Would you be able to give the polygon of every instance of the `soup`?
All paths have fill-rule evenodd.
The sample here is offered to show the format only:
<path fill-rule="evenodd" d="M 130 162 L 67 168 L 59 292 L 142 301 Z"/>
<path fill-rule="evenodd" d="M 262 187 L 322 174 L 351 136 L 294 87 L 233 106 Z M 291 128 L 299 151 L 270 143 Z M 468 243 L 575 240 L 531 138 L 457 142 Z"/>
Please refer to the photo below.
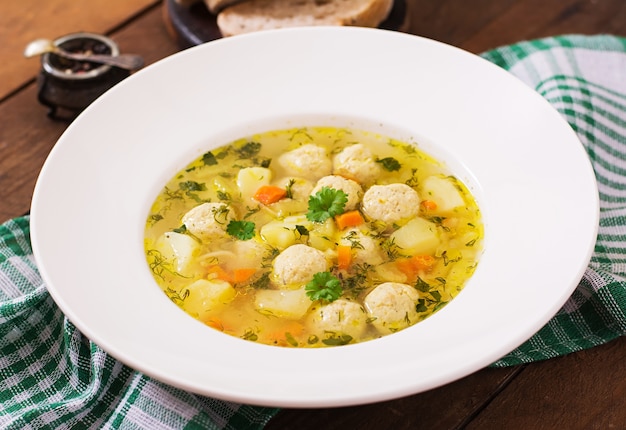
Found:
<path fill-rule="evenodd" d="M 421 321 L 443 307 L 459 293 L 477 266 L 484 231 L 478 206 L 466 186 L 449 172 L 444 165 L 412 145 L 373 132 L 329 127 L 312 127 L 265 132 L 205 153 L 176 174 L 160 192 L 151 209 L 145 228 L 145 254 L 155 280 L 167 296 L 188 314 L 215 329 L 243 339 L 271 345 L 294 347 L 323 347 L 362 342 L 397 332 Z"/>

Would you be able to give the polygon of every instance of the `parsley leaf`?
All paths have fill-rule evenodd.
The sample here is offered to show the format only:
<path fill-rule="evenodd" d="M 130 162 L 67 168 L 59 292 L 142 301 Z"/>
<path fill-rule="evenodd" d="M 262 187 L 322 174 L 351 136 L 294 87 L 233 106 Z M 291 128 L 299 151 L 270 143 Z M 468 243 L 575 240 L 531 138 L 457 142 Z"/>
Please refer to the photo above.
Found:
<path fill-rule="evenodd" d="M 323 222 L 327 219 L 343 213 L 347 199 L 347 194 L 343 191 L 327 187 L 323 187 L 316 194 L 309 197 L 308 206 L 308 211 L 306 215 L 308 220 L 316 222 Z"/>
<path fill-rule="evenodd" d="M 243 240 L 248 240 L 254 237 L 255 233 L 255 225 L 253 222 L 245 221 L 230 221 L 226 229 L 227 233 L 232 236 L 238 239 Z"/>
<path fill-rule="evenodd" d="M 395 158 L 391 157 L 387 157 L 382 159 L 378 159 L 375 161 L 379 163 L 388 171 L 396 171 L 400 170 L 401 166 L 401 164 Z"/>
<path fill-rule="evenodd" d="M 343 292 L 340 280 L 329 272 L 317 272 L 310 282 L 306 284 L 305 289 L 307 295 L 312 301 L 319 300 L 330 302 L 338 299 Z"/>

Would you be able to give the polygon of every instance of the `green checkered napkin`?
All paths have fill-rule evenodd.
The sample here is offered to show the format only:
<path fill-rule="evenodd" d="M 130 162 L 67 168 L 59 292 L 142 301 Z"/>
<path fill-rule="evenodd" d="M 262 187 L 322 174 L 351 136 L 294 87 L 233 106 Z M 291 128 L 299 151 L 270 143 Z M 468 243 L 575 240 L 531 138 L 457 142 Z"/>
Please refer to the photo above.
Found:
<path fill-rule="evenodd" d="M 83 336 L 62 314 L 46 291 L 33 259 L 29 238 L 29 217 L 20 217 L 0 225 L 0 427 L 4 429 L 79 428 L 168 429 L 194 428 L 211 429 L 261 429 L 279 409 L 255 407 L 220 401 L 191 394 L 158 382 L 121 364 Z M 600 187 L 601 209 L 600 233 L 592 260 L 578 288 L 559 313 L 529 341 L 494 364 L 504 366 L 542 360 L 604 343 L 626 333 L 626 79 L 626 39 L 607 36 L 567 36 L 520 43 L 488 52 L 483 57 L 509 70 L 549 100 L 577 132 L 593 163 Z"/>

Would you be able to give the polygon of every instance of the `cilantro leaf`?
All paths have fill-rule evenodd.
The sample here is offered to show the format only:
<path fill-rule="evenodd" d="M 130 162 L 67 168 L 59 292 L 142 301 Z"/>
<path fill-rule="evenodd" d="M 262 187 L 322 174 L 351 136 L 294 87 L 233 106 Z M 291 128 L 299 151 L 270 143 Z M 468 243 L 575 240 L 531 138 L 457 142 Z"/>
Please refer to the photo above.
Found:
<path fill-rule="evenodd" d="M 309 197 L 308 206 L 308 211 L 306 215 L 308 220 L 316 222 L 322 222 L 329 218 L 336 216 L 344 212 L 345 205 L 347 201 L 347 195 L 344 191 L 326 187 L 322 187 L 316 194 Z"/>
<path fill-rule="evenodd" d="M 230 235 L 238 239 L 243 240 L 248 240 L 254 237 L 255 233 L 255 225 L 253 222 L 245 221 L 230 221 L 225 231 Z"/>
<path fill-rule="evenodd" d="M 319 272 L 314 275 L 312 280 L 306 284 L 305 289 L 307 295 L 312 301 L 319 300 L 330 302 L 338 299 L 343 292 L 340 280 L 329 272 Z"/>
<path fill-rule="evenodd" d="M 395 158 L 391 157 L 385 157 L 387 158 L 377 159 L 376 162 L 380 163 L 386 170 L 391 172 L 400 170 L 401 166 L 401 164 Z"/>

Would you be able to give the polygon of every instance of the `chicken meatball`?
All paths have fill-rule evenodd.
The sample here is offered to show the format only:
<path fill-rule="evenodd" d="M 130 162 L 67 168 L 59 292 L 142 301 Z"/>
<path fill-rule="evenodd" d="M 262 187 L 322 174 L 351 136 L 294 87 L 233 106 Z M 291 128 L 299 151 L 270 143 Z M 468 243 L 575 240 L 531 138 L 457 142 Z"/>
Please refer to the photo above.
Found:
<path fill-rule="evenodd" d="M 375 185 L 369 188 L 365 193 L 363 198 L 362 207 L 363 211 L 369 218 L 389 224 L 417 216 L 419 212 L 420 199 L 418 193 L 412 188 L 405 184 L 399 183 L 384 185 Z"/>
<path fill-rule="evenodd" d="M 199 238 L 203 240 L 222 237 L 226 236 L 226 228 L 230 221 L 235 219 L 234 210 L 228 205 L 224 203 L 204 203 L 189 210 L 182 218 L 182 222 L 188 231 Z"/>
<path fill-rule="evenodd" d="M 419 293 L 415 288 L 407 284 L 391 282 L 387 282 L 379 285 L 368 294 L 364 300 L 364 304 L 369 316 L 371 323 L 382 333 L 390 333 L 403 329 L 416 322 L 417 318 L 416 304 L 419 298 Z"/>
<path fill-rule="evenodd" d="M 367 313 L 363 307 L 357 303 L 343 299 L 339 299 L 328 304 L 320 306 L 319 308 L 313 309 L 308 321 L 311 331 L 322 337 L 329 333 L 339 335 L 346 334 L 356 339 L 360 337 L 364 332 L 367 326 Z"/>
<path fill-rule="evenodd" d="M 273 276 L 276 283 L 282 286 L 299 286 L 309 282 L 317 272 L 328 272 L 329 264 L 323 252 L 309 246 L 302 244 L 291 245 L 275 258 L 273 262 Z"/>
<path fill-rule="evenodd" d="M 312 144 L 307 144 L 285 153 L 279 157 L 278 162 L 286 171 L 288 175 L 298 176 L 304 178 L 312 180 L 316 180 L 331 173 L 332 167 L 332 163 L 325 148 Z"/>
<path fill-rule="evenodd" d="M 331 175 L 320 178 L 310 194 L 314 195 L 324 187 L 332 188 L 334 189 L 343 191 L 347 196 L 347 201 L 343 210 L 354 210 L 358 205 L 363 195 L 363 189 L 358 183 L 352 180 L 344 178 L 345 177 L 334 175 Z"/>
<path fill-rule="evenodd" d="M 372 152 L 367 147 L 362 144 L 355 144 L 345 148 L 334 157 L 333 162 L 333 174 L 338 175 L 355 180 L 361 184 L 368 185 L 374 182 L 379 176 L 381 172 L 381 168 Z"/>

